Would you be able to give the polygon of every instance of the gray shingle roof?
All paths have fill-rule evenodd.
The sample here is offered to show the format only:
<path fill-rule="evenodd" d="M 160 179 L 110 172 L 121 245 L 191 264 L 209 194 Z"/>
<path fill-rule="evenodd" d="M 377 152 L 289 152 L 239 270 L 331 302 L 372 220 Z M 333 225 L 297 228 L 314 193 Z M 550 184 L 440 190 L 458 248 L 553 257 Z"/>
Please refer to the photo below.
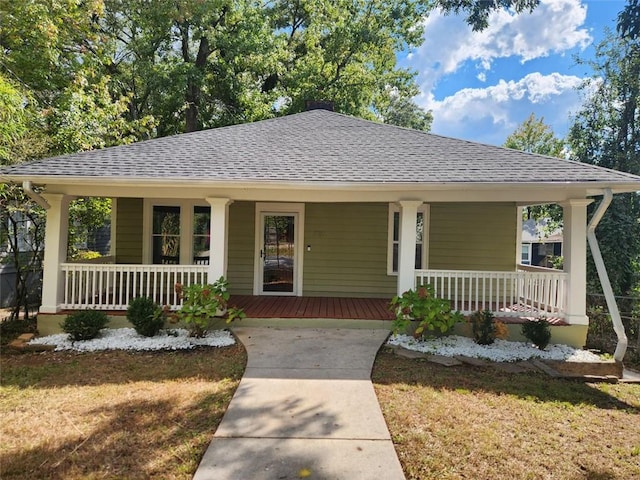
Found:
<path fill-rule="evenodd" d="M 160 138 L 128 145 L 55 157 L 1 169 L 0 173 L 4 178 L 44 177 L 78 177 L 112 179 L 196 180 L 218 182 L 262 182 L 397 183 L 477 183 L 640 182 L 640 177 L 593 166 L 376 123 L 324 110 L 313 110 L 306 112 L 258 122 Z"/>

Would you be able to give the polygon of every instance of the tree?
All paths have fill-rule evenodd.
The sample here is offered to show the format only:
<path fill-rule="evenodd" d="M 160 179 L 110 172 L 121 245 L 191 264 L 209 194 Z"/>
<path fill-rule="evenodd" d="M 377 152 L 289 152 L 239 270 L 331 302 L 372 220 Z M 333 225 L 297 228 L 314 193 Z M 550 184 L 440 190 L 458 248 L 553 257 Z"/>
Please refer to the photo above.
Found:
<path fill-rule="evenodd" d="M 518 11 L 534 8 L 538 0 L 465 1 L 373 0 L 178 0 L 105 0 L 103 10 L 95 19 L 99 35 L 105 39 L 99 60 L 112 79 L 111 85 L 117 95 L 132 92 L 128 113 L 130 121 L 149 114 L 158 120 L 157 136 L 257 120 L 304 110 L 306 100 L 331 100 L 339 112 L 371 119 L 391 102 L 391 92 L 410 106 L 415 89 L 415 72 L 397 67 L 396 52 L 421 44 L 422 38 L 422 20 L 431 7 L 438 6 L 449 12 L 470 12 L 468 20 L 474 29 L 485 28 L 489 12 L 502 8 L 513 8 Z"/>
<path fill-rule="evenodd" d="M 556 137 L 551 127 L 544 123 L 544 116 L 538 119 L 533 112 L 514 132 L 507 137 L 504 146 L 509 148 L 537 154 L 551 156 L 561 158 L 564 147 L 564 142 Z"/>
<path fill-rule="evenodd" d="M 423 131 L 430 132 L 433 120 L 433 116 L 431 111 L 425 111 L 420 107 L 410 98 L 403 96 L 392 94 L 389 99 L 389 103 L 385 106 L 381 108 L 380 113 L 384 123 Z"/>
<path fill-rule="evenodd" d="M 640 175 L 640 108 L 638 102 L 640 98 L 640 49 L 637 38 L 640 21 L 638 1 L 632 0 L 620 14 L 617 35 L 608 32 L 606 38 L 597 46 L 595 60 L 590 64 L 594 72 L 594 77 L 585 83 L 584 90 L 588 96 L 583 108 L 576 116 L 569 134 L 572 158 L 584 162 Z M 629 295 L 640 280 L 640 195 L 636 193 L 616 195 L 607 213 L 598 227 L 598 238 L 614 292 L 618 295 Z M 592 289 L 599 290 L 600 284 L 591 261 L 588 270 L 588 282 Z"/>
<path fill-rule="evenodd" d="M 503 9 L 512 9 L 519 13 L 526 11 L 531 11 L 539 4 L 539 0 L 494 0 L 490 1 L 484 0 L 436 0 L 434 5 L 441 8 L 447 13 L 454 13 L 458 14 L 463 12 L 467 13 L 467 23 L 472 27 L 474 31 L 480 31 L 484 29 L 488 26 L 488 22 L 489 14 L 496 10 Z"/>
<path fill-rule="evenodd" d="M 49 156 L 129 142 L 142 137 L 153 126 L 149 117 L 130 122 L 122 115 L 128 105 L 127 97 L 113 97 L 109 89 L 109 77 L 100 74 L 96 61 L 101 49 L 101 39 L 96 31 L 94 19 L 101 10 L 102 0 L 82 2 L 67 0 L 56 2 L 26 0 L 22 2 L 0 2 L 0 16 L 3 20 L 0 26 L 0 166 Z M 15 299 L 11 316 L 18 319 L 21 310 L 28 319 L 30 307 L 39 301 L 32 295 L 41 266 L 43 250 L 44 211 L 24 193 L 19 185 L 2 184 L 0 188 L 0 249 L 4 250 L 3 261 L 10 263 L 16 272 Z M 70 246 L 77 244 L 77 236 L 86 235 L 86 229 L 104 225 L 105 215 L 86 215 L 99 210 L 105 203 L 100 199 L 80 200 L 72 203 Z M 81 228 L 72 228 L 80 223 L 81 214 L 85 217 Z"/>
<path fill-rule="evenodd" d="M 564 150 L 565 144 L 563 140 L 557 138 L 551 127 L 544 123 L 544 117 L 538 119 L 533 112 L 513 133 L 508 136 L 504 144 L 505 147 L 536 154 L 551 156 L 562 158 Z M 562 226 L 563 213 L 561 207 L 555 204 L 540 205 L 528 206 L 522 210 L 524 219 L 546 220 L 545 227 L 546 234 L 549 234 Z"/>
<path fill-rule="evenodd" d="M 2 245 L 0 252 L 4 254 L 15 270 L 14 296 L 10 316 L 12 320 L 20 317 L 20 312 L 24 312 L 24 318 L 29 320 L 31 308 L 39 304 L 40 273 L 43 253 L 44 229 L 44 210 L 36 205 L 31 199 L 26 196 L 18 186 L 12 185 L 0 185 L 0 238 Z"/>

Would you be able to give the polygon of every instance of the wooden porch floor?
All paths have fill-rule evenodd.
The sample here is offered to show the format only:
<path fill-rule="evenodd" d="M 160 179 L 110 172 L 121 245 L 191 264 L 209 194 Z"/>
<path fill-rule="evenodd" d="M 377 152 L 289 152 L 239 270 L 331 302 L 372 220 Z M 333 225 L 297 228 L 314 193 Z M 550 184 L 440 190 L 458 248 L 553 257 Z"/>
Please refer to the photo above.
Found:
<path fill-rule="evenodd" d="M 230 305 L 242 308 L 249 318 L 320 318 L 343 319 L 372 320 L 393 320 L 395 317 L 388 307 L 390 299 L 380 298 L 322 297 L 263 296 L 239 295 L 233 295 L 230 300 Z M 500 311 L 509 312 L 509 316 L 502 316 L 498 319 L 505 323 L 523 323 L 532 317 L 519 305 L 500 305 Z M 553 325 L 567 325 L 562 319 L 550 316 L 546 319 Z"/>
<path fill-rule="evenodd" d="M 373 320 L 394 320 L 394 315 L 387 309 L 390 299 L 374 298 L 302 297 L 233 295 L 230 300 L 229 304 L 242 308 L 248 318 L 321 318 L 344 319 Z"/>

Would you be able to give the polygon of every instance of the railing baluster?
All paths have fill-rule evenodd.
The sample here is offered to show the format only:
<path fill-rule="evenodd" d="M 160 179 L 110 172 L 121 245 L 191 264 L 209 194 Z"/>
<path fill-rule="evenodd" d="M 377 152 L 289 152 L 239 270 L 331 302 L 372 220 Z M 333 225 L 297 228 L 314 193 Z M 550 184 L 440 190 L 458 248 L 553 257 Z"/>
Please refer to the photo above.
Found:
<path fill-rule="evenodd" d="M 416 284 L 432 284 L 438 295 L 450 300 L 454 309 L 467 313 L 483 309 L 490 309 L 497 315 L 521 314 L 542 315 L 552 314 L 559 317 L 564 317 L 566 273 L 562 272 L 530 271 L 520 270 L 516 272 L 497 272 L 440 270 L 416 270 Z"/>

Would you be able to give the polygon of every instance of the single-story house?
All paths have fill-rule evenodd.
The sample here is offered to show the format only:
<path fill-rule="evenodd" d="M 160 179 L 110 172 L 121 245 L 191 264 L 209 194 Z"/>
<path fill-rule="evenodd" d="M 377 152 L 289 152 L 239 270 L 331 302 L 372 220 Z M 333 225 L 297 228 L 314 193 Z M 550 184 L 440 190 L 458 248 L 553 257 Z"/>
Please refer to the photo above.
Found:
<path fill-rule="evenodd" d="M 562 228 L 557 228 L 552 231 L 548 231 L 547 226 L 547 220 L 543 219 L 538 221 L 530 219 L 522 222 L 521 247 L 521 263 L 524 265 L 529 265 L 552 268 L 554 259 L 562 256 L 562 243 L 563 241 Z"/>
<path fill-rule="evenodd" d="M 41 332 L 58 325 L 60 312 L 85 308 L 125 310 L 131 297 L 149 295 L 164 304 L 178 306 L 173 283 L 204 282 L 226 276 L 232 295 L 255 296 L 340 298 L 389 298 L 425 282 L 433 284 L 438 294 L 451 300 L 454 308 L 467 313 L 486 308 L 503 317 L 544 316 L 560 319 L 566 326 L 565 342 L 583 346 L 588 322 L 585 308 L 587 229 L 587 206 L 599 196 L 640 190 L 640 177 L 594 166 L 451 138 L 368 121 L 325 110 L 310 111 L 252 123 L 200 131 L 63 156 L 3 168 L 0 172 L 2 182 L 18 182 L 47 208 L 43 296 L 38 320 Z M 78 196 L 106 196 L 114 199 L 111 263 L 68 263 L 66 256 L 69 201 Z M 554 272 L 520 264 L 520 206 L 556 202 L 564 208 L 564 270 Z M 41 196 L 31 190 L 32 184 L 46 187 Z"/>

